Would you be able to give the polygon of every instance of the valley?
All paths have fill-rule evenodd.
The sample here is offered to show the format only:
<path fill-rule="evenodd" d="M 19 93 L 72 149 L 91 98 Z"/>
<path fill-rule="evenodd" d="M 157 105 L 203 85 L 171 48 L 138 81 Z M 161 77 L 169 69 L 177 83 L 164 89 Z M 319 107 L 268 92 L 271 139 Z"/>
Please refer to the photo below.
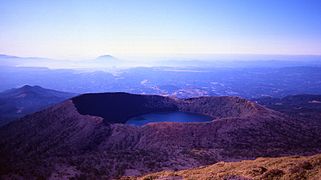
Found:
<path fill-rule="evenodd" d="M 138 0 L 70 0 L 33 0 L 29 1 L 15 0 L 2 0 L 0 7 L 0 180 L 321 180 L 321 0 L 271 0 L 267 1 L 249 0 L 245 1 L 235 0 Z"/>
<path fill-rule="evenodd" d="M 211 67 L 213 66 L 205 67 L 140 67 L 121 69 L 106 70 L 82 69 L 50 69 L 43 67 L 1 67 L 0 78 L 5 80 L 0 85 L 0 91 L 20 87 L 26 84 L 39 86 L 60 91 L 76 93 L 76 94 L 106 92 L 124 92 L 138 94 L 151 94 L 169 96 L 180 98 L 185 98 L 205 96 L 238 96 L 249 99 L 265 97 L 281 98 L 289 95 L 304 94 L 321 94 L 321 67 L 309 65 L 303 66 L 273 66 L 261 67 L 259 62 L 253 62 L 254 65 L 250 67 Z"/>

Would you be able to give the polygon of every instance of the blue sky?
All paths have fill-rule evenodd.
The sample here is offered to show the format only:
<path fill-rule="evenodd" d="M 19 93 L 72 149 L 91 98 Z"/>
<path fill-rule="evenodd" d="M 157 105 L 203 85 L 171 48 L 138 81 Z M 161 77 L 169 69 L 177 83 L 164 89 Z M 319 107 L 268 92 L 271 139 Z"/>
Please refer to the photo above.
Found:
<path fill-rule="evenodd" d="M 138 0 L 57 0 L 53 1 L 45 0 L 14 0 L 6 1 L 2 0 L 0 4 L 0 53 L 22 56 L 38 56 L 56 58 L 84 58 L 93 57 L 103 54 L 111 54 L 117 56 L 140 55 L 170 56 L 180 54 L 188 55 L 193 54 L 283 54 L 291 55 L 304 54 L 321 55 L 321 0 Z"/>

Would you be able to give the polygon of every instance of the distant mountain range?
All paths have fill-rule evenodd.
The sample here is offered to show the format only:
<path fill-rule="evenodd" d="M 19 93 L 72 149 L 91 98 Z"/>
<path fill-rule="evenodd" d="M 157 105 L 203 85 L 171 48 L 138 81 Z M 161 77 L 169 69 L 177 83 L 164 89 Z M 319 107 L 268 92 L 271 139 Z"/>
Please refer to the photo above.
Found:
<path fill-rule="evenodd" d="M 198 68 L 192 69 L 161 67 L 118 69 L 111 65 L 105 65 L 110 67 L 111 72 L 90 70 L 52 69 L 45 68 L 9 67 L 1 67 L 0 76 L 3 80 L 0 85 L 0 92 L 24 84 L 36 84 L 40 86 L 61 91 L 79 93 L 79 94 L 91 92 L 125 92 L 137 94 L 153 94 L 173 96 L 180 98 L 207 96 L 238 96 L 250 99 L 269 96 L 278 98 L 295 94 L 321 94 L 321 68 L 319 67 L 254 68 Z M 100 63 L 94 64 L 94 59 L 91 65 L 95 66 Z"/>
<path fill-rule="evenodd" d="M 25 85 L 25 86 L 18 88 L 11 89 L 0 93 L 0 125 L 6 124 L 11 121 L 24 116 L 24 115 L 33 113 L 39 111 L 48 107 L 55 104 L 59 103 L 76 95 L 76 94 L 57 91 L 43 88 L 39 86 L 33 86 Z"/>
<path fill-rule="evenodd" d="M 0 66 L 4 66 L 15 67 L 19 66 L 22 67 L 49 67 L 47 66 L 53 64 L 56 62 L 51 59 L 47 58 L 33 57 L 22 57 L 14 56 L 10 55 L 0 54 Z"/>
<path fill-rule="evenodd" d="M 270 109 L 250 101 L 237 97 L 204 97 L 184 99 L 179 99 L 154 95 L 139 95 L 124 93 L 100 93 L 81 95 L 28 116 L 0 128 L 0 174 L 5 178 L 11 177 L 38 178 L 71 178 L 104 179 L 119 178 L 123 176 L 135 176 L 167 169 L 172 170 L 179 170 L 212 164 L 221 161 L 237 161 L 262 157 L 271 157 L 291 155 L 308 155 L 321 153 L 321 122 L 299 117 L 295 118 L 287 114 Z M 131 117 L 147 113 L 164 111 L 178 111 L 202 114 L 212 117 L 212 122 L 196 123 L 153 123 L 138 127 L 125 124 L 126 120 Z"/>
<path fill-rule="evenodd" d="M 0 54 L 0 58 L 5 58 L 10 59 L 14 58 L 18 58 L 20 57 L 8 55 L 2 54 Z"/>
<path fill-rule="evenodd" d="M 134 67 L 163 67 L 186 68 L 268 68 L 291 67 L 306 66 L 321 67 L 321 56 L 272 56 L 264 55 L 260 56 L 254 55 L 249 55 L 221 56 L 205 57 L 200 56 L 193 57 L 159 58 L 150 58 L 143 60 L 142 57 L 133 57 L 127 60 L 118 58 L 108 54 L 99 56 L 95 58 L 74 60 L 60 59 L 55 59 L 43 57 L 22 57 L 4 54 L 0 54 L 0 66 L 21 67 L 42 67 L 58 69 L 94 69 L 99 70 L 113 68 L 121 68 L 119 69 Z"/>
<path fill-rule="evenodd" d="M 93 59 L 83 60 L 73 61 L 75 60 L 67 60 L 55 59 L 36 57 L 21 57 L 8 55 L 0 54 L 0 66 L 11 67 L 41 67 L 45 68 L 64 69 L 93 69 L 110 68 L 111 66 L 120 65 L 124 62 L 110 55 L 103 55 Z"/>

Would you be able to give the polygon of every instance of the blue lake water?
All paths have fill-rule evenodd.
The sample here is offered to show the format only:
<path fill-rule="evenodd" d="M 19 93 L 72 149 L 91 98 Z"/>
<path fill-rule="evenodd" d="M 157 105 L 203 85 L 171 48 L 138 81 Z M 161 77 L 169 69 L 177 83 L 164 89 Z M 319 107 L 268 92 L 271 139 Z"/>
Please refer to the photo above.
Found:
<path fill-rule="evenodd" d="M 161 113 L 154 113 L 146 114 L 134 117 L 129 119 L 129 120 L 125 123 L 130 125 L 141 126 L 149 123 L 162 122 L 182 122 L 180 123 L 187 122 L 207 122 L 212 120 L 212 118 L 208 116 L 193 113 L 179 112 L 165 112 Z"/>

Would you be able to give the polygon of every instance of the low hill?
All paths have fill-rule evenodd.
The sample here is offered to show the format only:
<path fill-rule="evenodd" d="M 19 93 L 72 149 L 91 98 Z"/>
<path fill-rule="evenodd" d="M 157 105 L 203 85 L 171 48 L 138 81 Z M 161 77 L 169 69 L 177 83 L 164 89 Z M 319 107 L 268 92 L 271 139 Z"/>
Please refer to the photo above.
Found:
<path fill-rule="evenodd" d="M 120 65 L 122 62 L 123 61 L 111 55 L 102 55 L 98 57 L 93 60 L 91 60 L 95 63 L 101 64 L 102 66 L 105 65 Z"/>
<path fill-rule="evenodd" d="M 33 113 L 40 110 L 44 109 L 50 106 L 61 102 L 74 96 L 76 94 L 57 91 L 43 88 L 39 86 L 33 86 L 25 85 L 25 86 L 18 88 L 11 89 L 0 93 L 0 125 L 3 125 L 11 121 L 24 116 L 24 115 Z"/>

